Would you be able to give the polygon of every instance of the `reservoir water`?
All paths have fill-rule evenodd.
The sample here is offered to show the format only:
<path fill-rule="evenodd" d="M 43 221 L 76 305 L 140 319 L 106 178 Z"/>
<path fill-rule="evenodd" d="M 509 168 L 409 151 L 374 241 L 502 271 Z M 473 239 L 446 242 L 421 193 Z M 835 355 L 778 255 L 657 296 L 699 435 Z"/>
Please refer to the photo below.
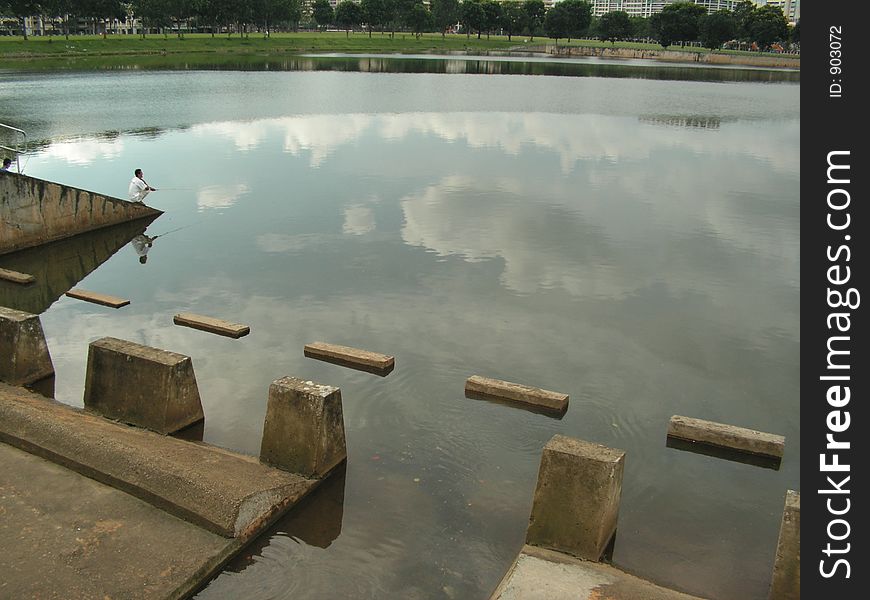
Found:
<path fill-rule="evenodd" d="M 166 212 L 146 232 L 157 236 L 144 262 L 126 245 L 77 285 L 133 301 L 118 311 L 61 296 L 41 316 L 57 373 L 57 399 L 81 407 L 88 342 L 114 336 L 192 356 L 205 411 L 204 441 L 257 455 L 270 382 L 289 374 L 341 387 L 349 456 L 346 470 L 254 545 L 199 594 L 199 598 L 487 598 L 523 544 L 542 447 L 557 432 L 627 451 L 614 564 L 639 575 L 698 595 L 731 600 L 766 597 L 786 489 L 799 489 L 800 87 L 796 73 L 615 63 L 313 57 L 239 64 L 139 64 L 132 58 L 94 70 L 0 71 L 0 121 L 27 130 L 32 150 L 21 159 L 27 174 L 123 198 L 136 167 L 155 188 L 146 202 Z M 778 471 L 665 447 L 667 422 L 676 413 L 785 435 L 786 455 Z M 570 393 L 570 408 L 562 420 L 464 396 L 464 380 L 474 373 Z M 394 354 L 397 369 L 384 378 L 304 358 L 302 345 L 319 340 Z M 177 312 L 194 312 L 250 325 L 251 335 L 235 341 L 172 325 Z"/>

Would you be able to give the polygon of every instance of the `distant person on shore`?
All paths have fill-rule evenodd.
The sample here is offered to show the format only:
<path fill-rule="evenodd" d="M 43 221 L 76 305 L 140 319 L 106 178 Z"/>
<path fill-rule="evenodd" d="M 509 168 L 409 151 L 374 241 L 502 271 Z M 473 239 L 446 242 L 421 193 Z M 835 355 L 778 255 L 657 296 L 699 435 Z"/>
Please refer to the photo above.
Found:
<path fill-rule="evenodd" d="M 5 172 L 9 172 L 11 167 L 11 159 L 7 157 L 3 159 L 3 163 L 1 171 Z"/>
<path fill-rule="evenodd" d="M 130 182 L 128 192 L 128 197 L 131 202 L 144 203 L 144 199 L 151 191 L 155 191 L 157 190 L 146 183 L 143 178 L 143 173 L 141 169 L 136 169 L 134 172 L 134 176 Z"/>
<path fill-rule="evenodd" d="M 149 237 L 143 233 L 136 236 L 130 241 L 135 251 L 139 257 L 139 262 L 144 265 L 147 261 L 147 254 L 153 244 L 153 240 L 159 236 Z"/>

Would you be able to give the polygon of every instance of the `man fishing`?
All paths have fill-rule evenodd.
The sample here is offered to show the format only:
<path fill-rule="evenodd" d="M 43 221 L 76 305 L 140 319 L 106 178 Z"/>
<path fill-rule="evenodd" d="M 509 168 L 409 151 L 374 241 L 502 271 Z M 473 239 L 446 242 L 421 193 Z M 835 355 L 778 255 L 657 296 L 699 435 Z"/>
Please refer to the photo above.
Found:
<path fill-rule="evenodd" d="M 137 168 L 134 172 L 134 176 L 130 183 L 128 191 L 128 197 L 131 202 L 144 203 L 144 198 L 152 191 L 156 191 L 156 189 L 147 184 L 144 180 L 142 170 Z"/>

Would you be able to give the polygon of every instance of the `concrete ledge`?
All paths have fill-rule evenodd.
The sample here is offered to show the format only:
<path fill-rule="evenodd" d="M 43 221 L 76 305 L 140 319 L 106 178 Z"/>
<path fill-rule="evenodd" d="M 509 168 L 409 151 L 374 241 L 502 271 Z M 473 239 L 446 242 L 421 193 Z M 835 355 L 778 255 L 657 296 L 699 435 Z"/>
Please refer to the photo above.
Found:
<path fill-rule="evenodd" d="M 785 437 L 757 431 L 745 428 L 676 415 L 671 417 L 668 427 L 667 435 L 674 438 L 716 446 L 757 455 L 778 458 L 783 457 Z"/>
<path fill-rule="evenodd" d="M 770 591 L 768 600 L 800 600 L 800 493 L 791 490 L 787 490 L 777 547 Z"/>
<path fill-rule="evenodd" d="M 600 561 L 616 531 L 625 455 L 624 451 L 556 434 L 544 447 L 526 538 L 527 544 L 557 551 L 588 560 Z"/>
<path fill-rule="evenodd" d="M 35 277 L 32 275 L 11 270 L 0 268 L 0 279 L 23 285 L 26 285 L 35 282 Z"/>
<path fill-rule="evenodd" d="M 701 600 L 696 597 L 662 587 L 608 565 L 574 558 L 564 554 L 527 545 L 522 550 L 514 563 L 491 596 L 490 600 L 685 600 Z"/>
<path fill-rule="evenodd" d="M 260 454 L 262 461 L 282 469 L 308 477 L 322 477 L 346 460 L 347 455 L 340 388 L 291 377 L 285 377 L 273 382 L 269 390 L 269 397 Z"/>
<path fill-rule="evenodd" d="M 93 342 L 89 346 L 84 396 L 84 404 L 86 408 L 108 418 L 143 427 L 165 434 L 177 431 L 205 419 L 190 357 L 114 338 L 106 337 Z"/>
<path fill-rule="evenodd" d="M 175 324 L 192 328 L 236 339 L 244 336 L 250 333 L 249 326 L 191 313 L 179 313 L 174 316 L 173 321 Z"/>
<path fill-rule="evenodd" d="M 15 385 L 27 385 L 51 376 L 55 373 L 41 324 L 40 318 L 36 315 L 0 306 L 0 380 Z"/>
<path fill-rule="evenodd" d="M 260 464 L 256 459 L 204 444 L 188 442 L 140 429 L 123 426 L 99 417 L 41 397 L 16 387 L 0 384 L 0 440 L 75 470 L 87 476 L 129 493 L 177 516 L 226 537 L 244 537 L 261 527 L 262 523 L 294 504 L 318 482 Z"/>
<path fill-rule="evenodd" d="M 569 399 L 567 394 L 545 390 L 525 385 L 498 380 L 475 375 L 467 379 L 465 386 L 465 395 L 474 398 L 493 398 L 531 405 L 552 413 L 563 414 L 567 411 Z"/>
<path fill-rule="evenodd" d="M 0 254 L 35 246 L 115 224 L 146 218 L 157 218 L 162 212 L 146 206 L 36 178 L 21 174 L 3 173 L 0 177 L 0 222 L 4 223 L 3 234 L 0 238 Z"/>
<path fill-rule="evenodd" d="M 129 300 L 105 294 L 79 289 L 70 289 L 65 295 L 69 297 L 86 301 L 114 308 L 119 308 L 130 304 Z"/>
<path fill-rule="evenodd" d="M 394 368 L 396 359 L 392 356 L 350 347 L 320 342 L 305 344 L 304 355 L 308 357 L 383 375 L 389 374 Z"/>

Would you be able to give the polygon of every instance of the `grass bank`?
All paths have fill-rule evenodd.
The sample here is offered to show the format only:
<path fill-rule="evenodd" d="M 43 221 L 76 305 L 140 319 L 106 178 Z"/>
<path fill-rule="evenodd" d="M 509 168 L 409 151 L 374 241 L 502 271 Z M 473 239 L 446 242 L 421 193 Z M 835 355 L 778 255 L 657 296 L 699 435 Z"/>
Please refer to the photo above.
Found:
<path fill-rule="evenodd" d="M 522 50 L 524 46 L 552 44 L 552 39 L 537 37 L 530 41 L 524 36 L 513 36 L 511 40 L 504 36 L 483 37 L 456 35 L 425 34 L 419 38 L 407 33 L 397 33 L 392 37 L 387 33 L 353 33 L 349 36 L 342 32 L 302 32 L 298 33 L 276 33 L 265 39 L 261 34 L 252 34 L 248 37 L 202 34 L 187 34 L 183 39 L 172 35 L 149 35 L 145 39 L 132 35 L 86 36 L 57 37 L 50 38 L 32 37 L 27 40 L 14 37 L 0 37 L 0 58 L 6 61 L 39 58 L 65 58 L 86 56 L 159 55 L 208 53 L 260 55 L 309 52 L 330 53 L 438 53 L 461 52 L 485 54 L 490 51 Z M 618 42 L 614 45 L 596 40 L 561 40 L 559 45 L 656 50 L 662 48 L 658 45 L 627 42 Z M 693 52 L 709 52 L 701 49 L 672 46 L 670 50 Z M 727 52 L 733 54 L 759 55 L 759 53 Z"/>

